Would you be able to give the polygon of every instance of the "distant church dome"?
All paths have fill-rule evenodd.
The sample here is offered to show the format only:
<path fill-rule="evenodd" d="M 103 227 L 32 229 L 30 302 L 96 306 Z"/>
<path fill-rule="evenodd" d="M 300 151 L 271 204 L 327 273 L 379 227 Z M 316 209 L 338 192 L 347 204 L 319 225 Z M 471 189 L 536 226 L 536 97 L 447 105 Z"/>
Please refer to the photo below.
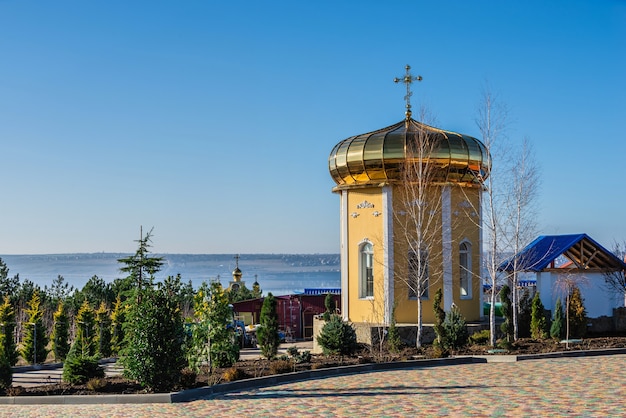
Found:
<path fill-rule="evenodd" d="M 477 185 L 489 175 L 490 167 L 489 155 L 483 143 L 477 139 L 470 136 L 438 129 L 416 121 L 408 113 L 407 119 L 383 129 L 350 137 L 338 143 L 329 155 L 329 168 L 331 176 L 339 189 L 362 186 L 380 185 L 401 179 L 401 169 L 407 158 L 411 153 L 411 146 L 428 138 L 433 141 L 427 157 L 435 168 L 432 179 L 433 183 L 453 183 L 469 185 Z"/>

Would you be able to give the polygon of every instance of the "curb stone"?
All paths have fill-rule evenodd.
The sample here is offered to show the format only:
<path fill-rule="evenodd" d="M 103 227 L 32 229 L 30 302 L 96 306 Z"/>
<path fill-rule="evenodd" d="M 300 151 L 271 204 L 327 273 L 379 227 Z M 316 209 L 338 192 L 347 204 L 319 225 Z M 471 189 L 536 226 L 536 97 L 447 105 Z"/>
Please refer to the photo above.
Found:
<path fill-rule="evenodd" d="M 17 405 L 62 404 L 70 405 L 81 404 L 128 404 L 188 402 L 235 391 L 247 390 L 312 379 L 322 379 L 337 376 L 390 370 L 432 367 L 478 363 L 503 362 L 513 362 L 540 359 L 593 356 L 604 356 L 626 354 L 626 348 L 591 350 L 585 351 L 581 350 L 540 354 L 518 355 L 507 355 L 461 356 L 438 359 L 423 359 L 382 363 L 372 363 L 302 371 L 248 379 L 180 391 L 180 392 L 149 394 L 81 395 L 28 396 L 6 397 L 0 397 L 0 405 Z"/>

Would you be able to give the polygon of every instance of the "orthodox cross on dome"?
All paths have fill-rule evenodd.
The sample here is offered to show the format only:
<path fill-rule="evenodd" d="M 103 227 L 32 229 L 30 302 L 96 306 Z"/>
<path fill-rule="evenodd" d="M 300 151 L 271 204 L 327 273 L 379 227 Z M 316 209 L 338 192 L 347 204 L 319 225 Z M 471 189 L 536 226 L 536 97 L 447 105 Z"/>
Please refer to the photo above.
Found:
<path fill-rule="evenodd" d="M 238 268 L 238 263 L 240 256 L 239 254 L 236 254 L 234 257 L 236 261 L 236 268 Z"/>
<path fill-rule="evenodd" d="M 407 122 L 410 119 L 412 114 L 411 109 L 410 98 L 412 94 L 410 87 L 413 81 L 422 81 L 422 77 L 423 76 L 419 75 L 415 77 L 410 73 L 411 66 L 407 64 L 405 67 L 406 73 L 402 78 L 395 77 L 394 80 L 395 83 L 403 82 L 406 86 L 406 94 L 404 98 L 406 102 L 406 111 L 405 113 Z"/>

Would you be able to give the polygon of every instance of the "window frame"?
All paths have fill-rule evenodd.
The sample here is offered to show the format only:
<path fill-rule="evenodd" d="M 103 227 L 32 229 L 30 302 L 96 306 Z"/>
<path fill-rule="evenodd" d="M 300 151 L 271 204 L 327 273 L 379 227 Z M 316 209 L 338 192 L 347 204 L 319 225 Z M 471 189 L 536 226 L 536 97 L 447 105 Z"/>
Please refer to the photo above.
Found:
<path fill-rule="evenodd" d="M 359 299 L 374 299 L 374 264 L 373 260 L 374 250 L 373 245 L 368 239 L 359 244 Z"/>
<path fill-rule="evenodd" d="M 464 239 L 459 245 L 459 293 L 460 299 L 473 299 L 472 284 L 472 243 Z"/>

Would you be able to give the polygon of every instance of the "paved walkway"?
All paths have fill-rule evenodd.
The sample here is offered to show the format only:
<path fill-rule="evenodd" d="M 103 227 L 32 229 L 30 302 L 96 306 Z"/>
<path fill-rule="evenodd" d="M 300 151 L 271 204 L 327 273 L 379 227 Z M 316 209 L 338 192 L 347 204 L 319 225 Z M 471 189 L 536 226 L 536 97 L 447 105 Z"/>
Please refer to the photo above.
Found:
<path fill-rule="evenodd" d="M 564 358 L 526 361 L 514 363 L 495 363 L 446 366 L 420 369 L 388 371 L 304 381 L 265 388 L 225 394 L 213 398 L 180 404 L 104 405 L 40 405 L 32 406 L 2 405 L 0 416 L 39 417 L 213 417 L 252 416 L 258 417 L 335 416 L 351 416 L 402 417 L 411 415 L 426 416 L 486 416 L 490 417 L 585 416 L 601 417 L 614 416 L 626 416 L 626 355 L 615 356 Z"/>

